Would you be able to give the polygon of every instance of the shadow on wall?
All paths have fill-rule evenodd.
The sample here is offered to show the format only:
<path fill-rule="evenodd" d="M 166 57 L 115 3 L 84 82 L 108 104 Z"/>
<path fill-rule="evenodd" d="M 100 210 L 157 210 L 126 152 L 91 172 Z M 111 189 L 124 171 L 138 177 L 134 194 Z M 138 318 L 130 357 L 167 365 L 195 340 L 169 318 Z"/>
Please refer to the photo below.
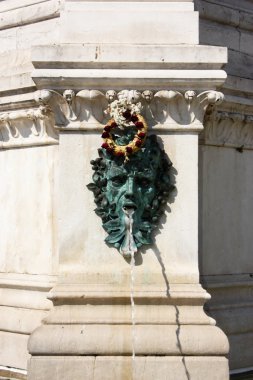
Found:
<path fill-rule="evenodd" d="M 173 305 L 175 309 L 176 321 L 177 327 L 176 331 L 177 345 L 181 354 L 182 358 L 182 364 L 183 364 L 186 377 L 187 380 L 190 380 L 191 378 L 186 364 L 185 357 L 183 354 L 183 351 L 180 339 L 180 332 L 181 326 L 179 320 L 179 316 L 180 314 L 177 305 Z M 161 254 L 159 250 L 155 244 L 154 246 L 154 252 L 161 267 L 162 273 L 166 286 L 166 293 L 168 298 L 170 298 L 171 297 L 170 292 L 170 288 L 169 281 L 167 276 L 166 271 L 162 258 Z"/>
<path fill-rule="evenodd" d="M 152 231 L 152 235 L 153 245 L 155 245 L 155 240 L 157 235 L 161 234 L 161 232 L 163 228 L 163 226 L 166 222 L 166 213 L 171 213 L 171 211 L 170 204 L 174 203 L 178 193 L 176 186 L 176 177 L 178 173 L 178 172 L 171 161 L 167 154 L 165 153 L 166 158 L 169 164 L 170 162 L 171 164 L 169 171 L 170 185 L 171 185 L 170 192 L 168 197 L 166 206 L 163 209 L 165 213 L 161 213 L 160 219 L 156 228 Z M 137 266 L 142 265 L 143 261 L 143 256 L 142 258 L 143 253 L 145 255 L 146 251 L 151 246 L 143 245 L 138 251 L 135 255 L 135 266 Z M 159 145 L 164 149 L 162 141 L 158 137 Z M 127 261 L 130 263 L 130 259 L 124 259 Z"/>

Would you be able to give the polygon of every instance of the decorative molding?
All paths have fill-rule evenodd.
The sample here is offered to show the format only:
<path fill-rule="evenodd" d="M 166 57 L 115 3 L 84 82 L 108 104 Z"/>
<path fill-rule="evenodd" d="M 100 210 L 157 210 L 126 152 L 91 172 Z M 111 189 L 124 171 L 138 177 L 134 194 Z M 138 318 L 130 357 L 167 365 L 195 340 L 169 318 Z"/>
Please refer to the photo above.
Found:
<path fill-rule="evenodd" d="M 233 274 L 209 276 L 201 276 L 200 281 L 204 287 L 211 296 L 211 299 L 206 303 L 204 308 L 208 315 L 209 315 L 216 320 L 218 325 L 225 331 L 227 335 L 249 333 L 253 331 L 253 323 L 252 319 L 253 305 L 252 295 L 253 291 L 253 284 L 251 274 L 235 275 Z"/>
<path fill-rule="evenodd" d="M 35 0 L 25 3 L 23 2 L 15 2 L 15 5 L 11 4 L 4 4 L 4 3 L 0 5 L 1 19 L 1 23 L 0 30 L 2 30 L 20 26 L 30 24 L 41 21 L 52 19 L 60 16 L 61 3 L 57 0 Z"/>
<path fill-rule="evenodd" d="M 40 98 L 35 96 L 35 101 L 39 106 L 38 108 L 24 109 L 8 112 L 0 113 L 0 149 L 6 149 L 18 147 L 58 144 L 58 132 L 55 128 L 55 122 L 53 113 L 50 107 L 45 102 L 45 98 Z"/>
<path fill-rule="evenodd" d="M 17 369 L 13 367 L 8 366 L 4 366 L 0 365 L 0 376 L 4 378 L 14 378 L 18 380 L 27 380 L 27 370 Z"/>
<path fill-rule="evenodd" d="M 245 149 L 253 149 L 253 115 L 242 115 L 244 114 L 233 112 L 218 111 L 206 116 L 204 124 L 205 128 L 203 132 L 200 137 L 200 143 L 207 145 L 213 145 L 217 146 L 234 147 L 241 152 Z"/>
<path fill-rule="evenodd" d="M 65 90 L 62 95 L 54 91 L 48 90 L 42 90 L 37 92 L 37 96 L 43 104 L 48 104 L 54 112 L 55 116 L 56 126 L 62 129 L 100 130 L 107 123 L 109 116 L 106 112 L 109 104 L 116 99 L 127 99 L 134 103 L 140 102 L 142 105 L 142 114 L 145 118 L 152 129 L 161 131 L 172 130 L 193 130 L 200 131 L 203 127 L 202 123 L 204 118 L 205 112 L 211 113 L 213 106 L 223 100 L 223 94 L 215 91 L 205 91 L 198 94 L 194 91 L 189 90 L 183 93 L 171 90 L 164 90 L 156 92 L 148 90 L 143 91 L 133 90 L 124 90 L 117 92 L 111 89 L 105 93 L 97 90 L 81 90 L 77 94 L 72 90 Z"/>
<path fill-rule="evenodd" d="M 140 91 L 136 90 L 124 90 L 117 92 L 113 90 L 109 90 L 105 93 L 98 90 L 82 90 L 76 93 L 72 89 L 67 89 L 61 94 L 52 90 L 39 90 L 34 93 L 34 100 L 38 108 L 20 109 L 0 113 L 0 149 L 6 149 L 19 147 L 58 144 L 58 129 L 101 131 L 109 119 L 109 115 L 106 111 L 110 103 L 117 99 L 127 99 L 134 103 L 140 102 L 142 106 L 142 113 L 152 130 L 157 130 L 161 133 L 168 131 L 193 131 L 200 132 L 203 128 L 203 121 L 205 113 L 211 114 L 214 105 L 220 103 L 223 99 L 222 93 L 214 91 L 205 91 L 198 94 L 194 91 L 190 90 L 183 93 L 171 90 L 163 90 L 156 92 L 149 90 Z"/>

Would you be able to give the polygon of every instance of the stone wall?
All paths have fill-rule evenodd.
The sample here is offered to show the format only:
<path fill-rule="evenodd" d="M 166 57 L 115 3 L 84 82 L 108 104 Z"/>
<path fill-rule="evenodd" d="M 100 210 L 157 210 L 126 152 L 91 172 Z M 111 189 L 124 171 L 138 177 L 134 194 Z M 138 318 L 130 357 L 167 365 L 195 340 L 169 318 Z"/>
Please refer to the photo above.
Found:
<path fill-rule="evenodd" d="M 230 345 L 230 368 L 236 372 L 253 366 L 252 338 L 253 334 L 253 306 L 252 302 L 253 288 L 252 232 L 253 218 L 253 179 L 252 175 L 253 143 L 253 7 L 252 1 L 213 1 L 195 0 L 195 7 L 200 13 L 200 43 L 228 47 L 228 63 L 225 68 L 228 74 L 228 78 L 223 87 L 222 91 L 226 94 L 225 101 L 213 120 L 206 119 L 205 131 L 200 140 L 200 181 L 199 185 L 200 195 L 200 268 L 202 282 L 212 296 L 211 300 L 206 307 L 211 316 L 215 318 L 218 324 L 229 337 Z"/>
<path fill-rule="evenodd" d="M 57 44 L 64 38 L 60 31 L 60 17 L 63 1 L 53 0 L 48 1 L 28 0 L 5 0 L 0 3 L 0 162 L 0 175 L 2 180 L 0 209 L 1 220 L 0 253 L 0 289 L 1 295 L 0 318 L 0 366 L 26 369 L 28 336 L 48 313 L 52 303 L 45 297 L 56 281 L 57 264 L 56 217 L 55 213 L 57 198 L 58 148 L 58 133 L 43 116 L 33 93 L 37 88 L 32 78 L 33 65 L 31 55 L 33 45 Z M 214 115 L 205 121 L 206 129 L 200 139 L 199 157 L 200 161 L 200 178 L 199 182 L 200 200 L 199 228 L 200 270 L 202 282 L 211 294 L 212 299 L 207 306 L 207 310 L 229 337 L 231 346 L 230 367 L 238 370 L 253 366 L 251 342 L 253 333 L 252 318 L 252 261 L 250 257 L 252 248 L 252 172 L 251 168 L 253 141 L 253 86 L 252 1 L 239 0 L 206 1 L 195 0 L 195 8 L 200 12 L 200 25 L 199 38 L 201 44 L 209 45 L 228 46 L 229 55 L 226 70 L 229 75 L 222 89 L 227 99 Z M 65 30 L 65 40 L 72 43 L 75 38 L 82 38 L 70 23 Z M 194 35 L 190 23 L 186 19 L 185 24 Z M 43 58 L 35 64 L 39 69 Z"/>
<path fill-rule="evenodd" d="M 31 77 L 32 66 L 31 59 L 31 44 L 57 41 L 57 27 L 60 8 L 60 1 L 42 1 L 30 0 L 16 1 L 9 0 L 0 2 L 0 169 L 1 183 L 0 196 L 1 234 L 0 243 L 0 296 L 1 300 L 0 313 L 0 374 L 7 374 L 6 366 L 26 370 L 28 356 L 27 341 L 30 333 L 41 323 L 52 303 L 45 298 L 54 283 L 57 266 L 56 227 L 55 203 L 57 176 L 58 144 L 57 132 L 45 124 L 33 96 L 36 87 Z M 15 372 L 15 376 L 25 376 L 21 370 Z"/>

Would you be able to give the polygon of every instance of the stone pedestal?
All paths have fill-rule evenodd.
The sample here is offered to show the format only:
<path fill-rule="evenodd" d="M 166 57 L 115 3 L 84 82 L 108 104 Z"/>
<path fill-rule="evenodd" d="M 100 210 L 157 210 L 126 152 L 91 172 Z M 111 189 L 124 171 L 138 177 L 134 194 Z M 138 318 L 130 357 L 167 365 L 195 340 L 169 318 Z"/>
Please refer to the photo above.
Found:
<path fill-rule="evenodd" d="M 59 192 L 58 203 L 59 275 L 58 282 L 49 295 L 54 307 L 42 325 L 31 336 L 29 343 L 30 360 L 28 380 L 111 379 L 159 379 L 224 380 L 228 378 L 227 354 L 228 344 L 225 335 L 203 311 L 203 305 L 209 296 L 199 284 L 198 265 L 198 134 L 203 128 L 203 118 L 223 96 L 213 89 L 222 84 L 226 76 L 221 68 L 225 60 L 225 49 L 197 46 L 197 19 L 190 2 L 166 3 L 145 3 L 146 8 L 140 8 L 141 2 L 117 4 L 112 17 L 112 3 L 104 2 L 102 7 L 96 2 L 70 2 L 62 19 L 63 40 L 68 44 L 35 48 L 33 60 L 35 68 L 33 76 L 38 88 L 49 88 L 55 91 L 42 91 L 37 93 L 38 102 L 49 105 L 54 112 L 55 122 L 60 134 L 59 147 Z M 165 214 L 154 234 L 154 245 L 140 250 L 136 256 L 134 270 L 134 325 L 132 318 L 130 297 L 131 283 L 130 263 L 120 255 L 116 249 L 107 246 L 104 241 L 106 234 L 101 225 L 101 220 L 94 212 L 93 194 L 85 187 L 91 182 L 92 172 L 90 160 L 95 159 L 101 143 L 101 132 L 106 119 L 104 112 L 108 105 L 109 95 L 116 97 L 119 90 L 125 90 L 125 95 L 131 99 L 140 98 L 143 105 L 143 115 L 148 122 L 150 134 L 155 134 L 173 164 L 171 175 L 175 188 L 170 197 Z M 101 33 L 105 28 L 103 16 L 108 15 L 109 26 L 114 19 L 117 27 L 102 35 L 95 31 L 92 41 L 85 20 L 93 25 L 95 8 L 102 13 L 96 14 Z M 139 27 L 135 42 L 130 30 L 123 33 L 121 25 L 132 8 L 136 10 Z M 152 33 L 164 26 L 169 18 L 173 20 L 175 39 L 168 29 L 168 38 L 159 31 L 155 45 Z M 186 23 L 192 30 L 184 29 L 181 36 L 176 20 L 189 17 Z M 123 38 L 124 46 L 112 44 L 116 29 Z M 152 21 L 152 11 L 162 15 L 160 28 Z M 70 20 L 77 22 L 74 37 L 69 35 Z M 76 42 L 100 42 L 88 45 L 69 44 L 75 36 Z M 151 27 L 151 35 L 143 33 L 145 22 Z M 166 43 L 191 44 L 196 46 L 164 45 Z M 72 87 L 73 92 L 60 92 Z M 132 359 L 133 345 L 136 357 Z M 105 93 L 113 88 L 115 93 Z"/>

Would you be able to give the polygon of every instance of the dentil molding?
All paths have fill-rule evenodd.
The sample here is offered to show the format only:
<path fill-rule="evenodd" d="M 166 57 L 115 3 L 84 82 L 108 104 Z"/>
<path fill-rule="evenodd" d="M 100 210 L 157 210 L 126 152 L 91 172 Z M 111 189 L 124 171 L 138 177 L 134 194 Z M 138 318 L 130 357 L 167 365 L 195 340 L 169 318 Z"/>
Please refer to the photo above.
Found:
<path fill-rule="evenodd" d="M 163 90 L 156 92 L 148 90 L 143 91 L 133 90 L 124 90 L 117 92 L 113 90 L 109 90 L 105 93 L 98 90 L 82 90 L 76 93 L 72 89 L 67 89 L 61 94 L 52 90 L 39 90 L 34 93 L 34 100 L 38 104 L 37 108 L 25 109 L 0 113 L 0 148 L 10 148 L 24 146 L 58 144 L 58 130 L 86 130 L 101 131 L 109 118 L 107 111 L 109 104 L 115 100 L 124 98 L 133 103 L 141 103 L 142 112 L 151 130 L 159 130 L 160 133 L 172 130 L 193 131 L 200 132 L 203 128 L 203 121 L 205 113 L 211 114 L 214 106 L 223 100 L 223 94 L 216 91 L 205 91 L 197 94 L 195 91 L 189 90 L 183 93 L 171 90 Z"/>
<path fill-rule="evenodd" d="M 245 149 L 253 149 L 253 115 L 244 115 L 240 113 L 223 111 L 216 111 L 209 115 L 206 115 L 204 125 L 204 130 L 200 137 L 200 142 L 209 145 L 221 146 L 230 147 L 234 147 L 241 152 Z"/>

